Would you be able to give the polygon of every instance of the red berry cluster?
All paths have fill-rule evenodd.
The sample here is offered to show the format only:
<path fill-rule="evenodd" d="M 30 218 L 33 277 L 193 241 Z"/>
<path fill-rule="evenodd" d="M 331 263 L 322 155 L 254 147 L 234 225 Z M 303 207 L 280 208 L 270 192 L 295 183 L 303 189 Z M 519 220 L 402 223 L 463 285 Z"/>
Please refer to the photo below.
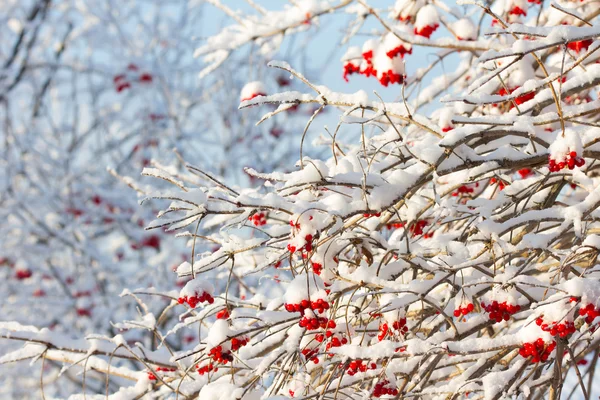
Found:
<path fill-rule="evenodd" d="M 355 360 L 351 361 L 347 367 L 347 371 L 348 375 L 353 376 L 357 373 L 360 372 L 365 372 L 369 369 L 375 370 L 378 366 L 374 363 L 368 364 L 359 359 L 360 360 Z"/>
<path fill-rule="evenodd" d="M 310 309 L 322 313 L 326 310 L 328 310 L 330 306 L 326 301 L 322 299 L 318 299 L 315 301 L 311 301 L 304 299 L 300 303 L 296 304 L 285 304 L 285 309 L 289 312 L 299 312 L 303 316 L 306 309 Z"/>
<path fill-rule="evenodd" d="M 313 271 L 315 274 L 320 276 L 323 268 L 322 264 L 314 262 L 311 262 L 312 264 Z"/>
<path fill-rule="evenodd" d="M 408 332 L 408 328 L 405 323 L 407 322 L 406 318 L 401 318 L 400 320 L 394 321 L 392 325 L 392 329 L 390 329 L 388 324 L 386 323 L 381 324 L 379 328 L 380 333 L 378 335 L 378 340 L 380 341 L 384 340 L 387 335 L 391 336 L 395 334 L 400 334 L 404 335 Z M 393 332 L 396 331 L 396 333 Z"/>
<path fill-rule="evenodd" d="M 154 248 L 155 250 L 160 251 L 160 242 L 161 240 L 159 236 L 155 235 L 152 235 L 148 236 L 143 239 L 138 243 L 133 243 L 130 245 L 133 250 L 138 250 L 144 247 Z"/>
<path fill-rule="evenodd" d="M 226 364 L 233 361 L 233 357 L 231 353 L 227 351 L 223 352 L 222 346 L 217 346 L 213 348 L 208 353 L 209 357 L 212 357 L 213 361 L 223 363 L 221 364 Z"/>
<path fill-rule="evenodd" d="M 373 393 L 373 397 L 378 398 L 384 395 L 389 395 L 396 396 L 400 393 L 399 392 L 396 388 L 388 387 L 386 386 L 390 383 L 387 379 L 377 383 L 374 388 Z"/>
<path fill-rule="evenodd" d="M 267 221 L 266 217 L 266 213 L 261 212 L 253 214 L 251 217 L 247 218 L 256 226 L 262 226 L 266 225 Z"/>
<path fill-rule="evenodd" d="M 313 242 L 313 236 L 312 234 L 308 234 L 306 235 L 305 236 L 305 245 L 299 250 L 303 251 L 310 252 L 313 250 L 312 240 Z M 294 253 L 297 250 L 295 246 L 289 244 L 288 243 L 287 248 L 290 253 Z"/>
<path fill-rule="evenodd" d="M 319 362 L 319 360 L 317 356 L 318 350 L 316 349 L 312 349 L 306 348 L 301 351 L 301 352 L 306 358 L 308 360 L 310 359 L 314 364 L 318 364 Z"/>
<path fill-rule="evenodd" d="M 381 215 L 381 213 L 379 212 L 375 213 L 365 213 L 362 215 L 366 218 L 375 217 L 380 217 Z"/>
<path fill-rule="evenodd" d="M 465 306 L 460 306 L 456 309 L 455 309 L 453 314 L 454 314 L 455 317 L 465 316 L 474 310 L 474 305 L 471 303 L 469 303 Z"/>
<path fill-rule="evenodd" d="M 428 38 L 430 38 L 431 34 L 440 26 L 436 23 L 432 25 L 427 25 L 419 28 L 415 27 L 413 32 L 417 35 L 422 36 Z"/>
<path fill-rule="evenodd" d="M 586 50 L 586 51 L 593 42 L 592 38 L 587 40 L 572 42 L 568 43 L 567 46 L 569 49 L 578 52 L 582 52 L 580 51 Z"/>
<path fill-rule="evenodd" d="M 549 156 L 549 166 L 550 172 L 557 172 L 565 168 L 573 170 L 575 166 L 580 167 L 585 164 L 585 160 L 581 157 L 579 157 L 575 151 L 571 151 L 565 161 L 558 162 L 554 159 Z"/>
<path fill-rule="evenodd" d="M 379 82 L 385 87 L 386 87 L 390 84 L 392 84 L 396 83 L 400 84 L 404 83 L 405 75 L 399 74 L 390 69 L 386 72 L 383 72 L 380 78 L 379 77 Z"/>
<path fill-rule="evenodd" d="M 423 228 L 429 224 L 426 220 L 419 220 L 417 221 L 411 225 L 410 230 L 411 233 L 413 237 L 424 234 L 423 233 Z M 425 235 L 425 237 L 431 237 L 432 233 Z"/>
<path fill-rule="evenodd" d="M 575 324 L 571 321 L 567 321 L 559 323 L 555 321 L 549 324 L 548 323 L 544 323 L 543 316 L 536 318 L 536 324 L 545 332 L 549 332 L 553 337 L 558 335 L 562 338 L 564 338 L 576 331 Z"/>
<path fill-rule="evenodd" d="M 539 338 L 534 342 L 528 343 L 524 343 L 522 347 L 520 348 L 519 353 L 522 357 L 527 358 L 531 356 L 531 360 L 533 363 L 546 362 L 552 352 L 556 346 L 556 342 L 552 342 L 547 346 L 543 339 Z"/>
<path fill-rule="evenodd" d="M 522 179 L 524 179 L 533 173 L 531 169 L 529 168 L 524 168 L 517 171 L 519 175 L 520 175 Z"/>
<path fill-rule="evenodd" d="M 356 65 L 351 62 L 346 62 L 343 67 L 344 68 L 343 73 L 343 79 L 347 82 L 349 82 L 348 76 L 356 73 L 360 73 L 360 66 Z"/>
<path fill-rule="evenodd" d="M 115 88 L 116 92 L 121 92 L 126 89 L 131 88 L 131 83 L 130 83 L 126 74 L 121 74 L 114 76 L 113 81 Z M 152 75 L 146 72 L 139 75 L 137 80 L 142 83 L 151 83 L 153 79 Z M 128 64 L 127 70 L 134 73 L 140 70 L 135 64 Z"/>
<path fill-rule="evenodd" d="M 187 303 L 191 308 L 195 308 L 198 304 L 205 301 L 210 304 L 213 304 L 214 300 L 214 299 L 209 293 L 205 292 L 203 292 L 200 296 L 194 295 L 196 296 L 186 296 L 178 298 L 178 303 L 181 304 Z"/>
<path fill-rule="evenodd" d="M 523 15 L 521 16 L 526 16 L 527 14 L 526 10 L 525 10 L 520 7 L 515 5 L 512 8 L 509 12 L 510 15 L 514 15 L 518 16 Z"/>
<path fill-rule="evenodd" d="M 87 317 L 91 317 L 91 310 L 87 308 L 78 308 L 77 307 L 76 312 L 78 316 Z"/>
<path fill-rule="evenodd" d="M 18 269 L 15 273 L 15 278 L 19 280 L 23 280 L 31 277 L 32 275 L 32 271 L 28 269 Z"/>
<path fill-rule="evenodd" d="M 249 338 L 239 338 L 235 337 L 231 339 L 231 349 L 232 351 L 236 351 L 238 350 L 242 347 L 248 344 L 250 340 Z"/>
<path fill-rule="evenodd" d="M 304 316 L 299 322 L 300 327 L 304 327 L 308 330 L 313 330 L 321 328 L 326 329 L 324 328 L 333 329 L 337 326 L 336 325 L 335 321 L 326 319 L 325 317 L 317 317 L 311 318 Z"/>
<path fill-rule="evenodd" d="M 174 372 L 178 369 L 175 368 L 159 367 L 157 367 L 156 370 L 158 372 Z M 151 372 L 148 372 L 148 378 L 151 380 L 155 380 L 157 379 L 155 375 Z"/>
<path fill-rule="evenodd" d="M 514 104 L 520 105 L 528 101 L 533 99 L 535 96 L 535 92 L 530 92 L 523 94 L 513 99 L 510 103 L 510 108 L 514 108 Z M 513 93 L 513 92 L 517 90 L 520 86 L 515 86 L 517 87 L 511 88 L 508 91 L 507 89 L 503 87 L 499 89 L 498 94 L 498 95 L 502 96 L 506 96 Z"/>
<path fill-rule="evenodd" d="M 585 316 L 585 321 L 587 324 L 591 324 L 594 320 L 595 318 L 600 316 L 600 308 L 597 308 L 592 304 L 591 303 L 581 307 L 578 312 L 580 316 Z"/>
<path fill-rule="evenodd" d="M 363 59 L 364 69 L 350 61 L 346 62 L 344 66 L 344 78 L 347 82 L 348 80 L 347 76 L 355 73 L 359 73 L 367 77 L 373 76 L 377 77 L 378 73 L 373 64 L 373 51 L 369 50 L 362 54 Z M 405 75 L 399 74 L 390 69 L 390 70 L 382 72 L 379 81 L 382 85 L 386 87 L 390 84 L 396 83 L 400 84 L 404 83 Z M 402 56 L 405 54 L 410 54 L 413 50 L 407 51 L 402 45 L 386 53 L 389 58 L 393 58 L 398 55 Z"/>
<path fill-rule="evenodd" d="M 210 364 L 200 367 L 201 366 L 197 366 L 197 371 L 201 376 L 207 373 L 214 371 L 214 372 L 218 371 L 218 368 L 211 363 L 208 363 Z"/>
<path fill-rule="evenodd" d="M 404 223 L 388 223 L 387 225 L 386 223 L 386 228 L 389 230 L 402 228 L 404 227 Z"/>
<path fill-rule="evenodd" d="M 223 309 L 216 313 L 216 318 L 219 319 L 227 319 L 231 316 L 230 315 L 227 309 Z"/>
<path fill-rule="evenodd" d="M 505 187 L 507 184 L 502 180 L 494 177 L 490 179 L 490 184 L 492 185 L 498 183 L 498 189 L 502 191 Z"/>
<path fill-rule="evenodd" d="M 485 303 L 481 302 L 481 307 L 486 311 L 484 312 L 489 313 L 489 320 L 495 320 L 496 322 L 507 321 L 510 319 L 510 316 L 520 311 L 521 307 L 518 305 L 513 305 L 509 304 L 505 301 L 501 303 L 494 301 L 490 304 L 486 305 Z"/>
<path fill-rule="evenodd" d="M 386 54 L 389 58 L 393 58 L 399 55 L 403 58 L 405 54 L 412 54 L 412 46 L 408 49 L 403 46 L 404 45 L 400 45 L 386 52 Z"/>
<path fill-rule="evenodd" d="M 473 193 L 474 191 L 474 189 L 469 187 L 465 185 L 461 185 L 456 191 L 452 193 L 452 196 L 456 197 L 462 194 L 466 194 Z"/>

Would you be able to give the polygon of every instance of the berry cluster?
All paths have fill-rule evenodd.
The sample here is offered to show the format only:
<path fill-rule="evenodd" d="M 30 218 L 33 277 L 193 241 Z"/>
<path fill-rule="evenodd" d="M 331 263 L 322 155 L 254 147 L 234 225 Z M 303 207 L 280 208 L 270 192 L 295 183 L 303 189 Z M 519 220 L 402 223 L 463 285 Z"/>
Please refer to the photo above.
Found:
<path fill-rule="evenodd" d="M 517 171 L 517 173 L 522 177 L 520 178 L 524 179 L 533 173 L 531 169 L 529 168 L 524 168 Z"/>
<path fill-rule="evenodd" d="M 328 310 L 330 306 L 326 301 L 322 299 L 318 299 L 315 301 L 311 301 L 304 299 L 300 303 L 296 304 L 290 304 L 286 303 L 284 307 L 285 307 L 286 311 L 291 312 L 300 312 L 301 315 L 304 316 L 304 311 L 308 309 L 322 313 L 326 310 Z"/>
<path fill-rule="evenodd" d="M 453 314 L 454 314 L 455 317 L 465 316 L 474 310 L 474 305 L 471 303 L 469 303 L 465 306 L 460 306 L 456 309 L 455 309 Z"/>
<path fill-rule="evenodd" d="M 576 52 L 586 51 L 593 42 L 592 38 L 587 40 L 572 42 L 568 43 L 567 46 L 570 50 L 572 50 Z"/>
<path fill-rule="evenodd" d="M 456 191 L 452 193 L 452 196 L 456 197 L 462 194 L 466 194 L 473 193 L 474 191 L 474 189 L 469 187 L 465 185 L 461 185 Z"/>
<path fill-rule="evenodd" d="M 384 340 L 387 335 L 391 336 L 395 334 L 400 334 L 404 335 L 408 332 L 408 328 L 405 323 L 407 322 L 406 318 L 401 318 L 400 320 L 394 321 L 392 325 L 392 329 L 390 329 L 388 324 L 386 323 L 381 324 L 379 328 L 380 333 L 378 335 L 378 340 L 380 341 Z M 393 332 L 396 331 L 396 333 Z"/>
<path fill-rule="evenodd" d="M 247 218 L 256 226 L 262 226 L 266 225 L 267 221 L 266 217 L 266 213 L 261 212 L 253 214 L 251 217 Z"/>
<path fill-rule="evenodd" d="M 160 237 L 156 235 L 150 235 L 141 240 L 139 243 L 133 243 L 129 246 L 134 250 L 138 250 L 144 247 L 154 248 L 155 250 L 159 251 L 160 249 Z"/>
<path fill-rule="evenodd" d="M 305 238 L 305 245 L 299 250 L 303 251 L 310 252 L 313 250 L 312 240 L 313 242 L 313 235 L 311 234 L 306 234 L 304 240 Z M 297 249 L 294 245 L 288 243 L 287 248 L 290 253 L 294 253 Z"/>
<path fill-rule="evenodd" d="M 564 161 L 558 162 L 549 155 L 549 166 L 550 172 L 557 172 L 565 168 L 573 170 L 575 166 L 581 167 L 585 164 L 585 160 L 581 157 L 578 156 L 576 151 L 571 151 L 568 155 Z"/>
<path fill-rule="evenodd" d="M 429 224 L 426 220 L 419 220 L 410 226 L 410 231 L 413 237 L 424 234 L 423 233 L 423 228 Z M 426 238 L 430 237 L 434 234 L 430 233 L 423 236 Z"/>
<path fill-rule="evenodd" d="M 210 364 L 200 367 L 201 366 L 197 366 L 197 371 L 201 376 L 207 373 L 214 371 L 214 372 L 218 371 L 218 368 L 211 363 L 208 363 Z"/>
<path fill-rule="evenodd" d="M 319 360 L 317 356 L 318 351 L 319 350 L 315 349 L 304 348 L 301 352 L 306 358 L 308 360 L 310 359 L 314 364 L 318 364 L 319 362 Z"/>
<path fill-rule="evenodd" d="M 347 371 L 348 375 L 353 376 L 357 373 L 360 372 L 365 372 L 369 369 L 375 370 L 378 366 L 374 363 L 368 364 L 359 359 L 360 360 L 355 360 L 351 361 L 347 367 L 346 371 Z"/>
<path fill-rule="evenodd" d="M 507 184 L 502 180 L 494 177 L 490 179 L 490 184 L 492 185 L 498 183 L 498 189 L 502 191 L 505 187 Z"/>
<path fill-rule="evenodd" d="M 140 69 L 134 64 L 129 64 L 127 68 L 129 74 L 121 74 L 114 76 L 113 81 L 115 88 L 116 92 L 121 92 L 132 87 L 129 79 L 133 78 L 139 82 L 144 83 L 151 83 L 153 79 L 152 74 L 145 72 L 140 74 L 135 77 L 129 76 L 127 75 L 136 74 Z"/>
<path fill-rule="evenodd" d="M 403 67 L 401 70 L 395 71 L 393 66 L 388 63 L 382 64 L 385 65 L 384 70 L 379 70 L 373 65 L 374 53 L 373 48 L 362 52 L 362 60 L 360 64 L 356 64 L 351 61 L 347 61 L 344 65 L 343 74 L 344 79 L 348 82 L 348 76 L 357 73 L 361 74 L 367 77 L 373 76 L 377 78 L 382 85 L 386 87 L 390 84 L 396 83 L 401 84 L 404 82 L 406 75 L 403 74 Z M 408 45 L 399 44 L 385 53 L 390 60 L 393 60 L 396 56 L 404 57 L 405 54 L 412 54 L 412 47 L 408 47 Z"/>
<path fill-rule="evenodd" d="M 210 358 L 211 356 L 213 360 L 213 361 L 218 362 L 224 364 L 226 364 L 233 361 L 233 357 L 230 351 L 223 351 L 222 346 L 219 345 L 211 349 L 208 354 Z"/>
<path fill-rule="evenodd" d="M 600 308 L 597 308 L 592 304 L 591 303 L 581 307 L 578 312 L 580 316 L 585 316 L 585 321 L 587 324 L 591 324 L 594 320 L 595 318 L 600 316 Z"/>
<path fill-rule="evenodd" d="M 315 274 L 320 276 L 323 268 L 322 264 L 314 262 L 311 262 L 312 264 L 313 271 Z"/>
<path fill-rule="evenodd" d="M 439 27 L 439 23 L 435 23 L 431 25 L 427 25 L 417 28 L 416 26 L 414 29 L 414 34 L 428 38 L 429 38 L 435 30 Z"/>
<path fill-rule="evenodd" d="M 381 213 L 379 212 L 375 213 L 365 213 L 362 215 L 366 218 L 375 217 L 380 217 L 381 215 Z"/>
<path fill-rule="evenodd" d="M 232 351 L 236 351 L 238 350 L 242 347 L 248 344 L 250 340 L 249 338 L 239 338 L 235 337 L 231 339 L 231 349 Z"/>
<path fill-rule="evenodd" d="M 397 46 L 390 50 L 386 52 L 386 54 L 389 58 L 393 58 L 399 56 L 403 58 L 405 54 L 412 54 L 412 46 L 407 47 L 402 44 L 398 46 Z"/>
<path fill-rule="evenodd" d="M 179 297 L 178 299 L 178 303 L 181 304 L 187 303 L 191 308 L 195 308 L 198 304 L 205 301 L 209 304 L 213 304 L 214 300 L 214 299 L 209 293 L 205 292 L 203 292 L 200 296 L 196 295 L 192 296 L 187 296 Z"/>
<path fill-rule="evenodd" d="M 513 108 L 515 104 L 520 105 L 528 101 L 533 99 L 535 96 L 535 92 L 530 92 L 523 94 L 513 99 L 510 103 L 510 108 Z M 498 95 L 502 96 L 506 96 L 513 93 L 515 91 L 520 88 L 520 86 L 516 86 L 516 87 L 508 89 L 507 91 L 507 89 L 503 87 L 499 89 L 498 94 Z"/>
<path fill-rule="evenodd" d="M 17 269 L 15 273 L 15 278 L 19 280 L 23 280 L 31 277 L 32 275 L 32 271 L 28 269 Z"/>
<path fill-rule="evenodd" d="M 386 386 L 390 383 L 387 379 L 377 383 L 374 388 L 373 393 L 373 397 L 378 398 L 382 396 L 387 395 L 398 396 L 399 392 L 396 388 L 388 387 Z"/>
<path fill-rule="evenodd" d="M 405 76 L 394 72 L 394 71 L 390 69 L 386 72 L 382 72 L 381 76 L 379 79 L 380 84 L 381 84 L 385 87 L 386 87 L 390 84 L 392 84 L 396 83 L 401 84 L 404 82 Z"/>
<path fill-rule="evenodd" d="M 571 321 L 569 321 L 558 323 L 555 321 L 549 324 L 544 322 L 543 316 L 536 318 L 536 324 L 545 332 L 549 332 L 553 337 L 558 335 L 562 338 L 564 338 L 576 331 L 575 324 Z"/>
<path fill-rule="evenodd" d="M 308 330 L 313 330 L 321 328 L 326 329 L 324 328 L 333 329 L 337 326 L 336 325 L 335 321 L 326 319 L 325 317 L 315 317 L 311 318 L 304 316 L 299 322 L 300 327 L 304 327 Z"/>
<path fill-rule="evenodd" d="M 230 315 L 227 309 L 223 309 L 216 313 L 216 318 L 219 319 L 227 319 L 231 316 Z"/>
<path fill-rule="evenodd" d="M 176 370 L 176 368 L 158 367 L 156 369 L 157 372 L 175 372 Z M 148 378 L 151 380 L 155 380 L 158 378 L 152 372 L 148 372 Z"/>
<path fill-rule="evenodd" d="M 531 360 L 533 363 L 546 362 L 552 352 L 556 346 L 556 342 L 552 342 L 547 346 L 543 339 L 539 338 L 534 342 L 528 343 L 524 343 L 522 347 L 520 348 L 519 353 L 522 357 L 527 358 L 531 356 Z"/>
<path fill-rule="evenodd" d="M 501 303 L 494 301 L 490 304 L 486 305 L 485 303 L 481 302 L 481 306 L 489 316 L 489 320 L 495 320 L 496 322 L 507 321 L 510 319 L 510 316 L 520 311 L 521 307 L 518 305 L 513 305 L 509 304 L 505 301 Z"/>

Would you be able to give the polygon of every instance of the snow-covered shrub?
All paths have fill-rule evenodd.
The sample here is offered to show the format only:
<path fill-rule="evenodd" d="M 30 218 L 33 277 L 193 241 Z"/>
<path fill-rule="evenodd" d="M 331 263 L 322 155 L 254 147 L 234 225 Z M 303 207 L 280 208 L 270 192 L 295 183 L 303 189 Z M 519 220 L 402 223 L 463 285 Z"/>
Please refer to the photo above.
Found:
<path fill-rule="evenodd" d="M 328 83 L 306 77 L 284 61 L 273 61 L 268 65 L 304 84 L 304 89 L 271 91 L 253 80 L 239 92 L 241 114 L 258 110 L 266 114 L 256 122 L 265 123 L 301 105 L 315 106 L 313 114 L 295 129 L 300 146 L 295 170 L 245 169 L 260 185 L 249 188 L 209 172 L 195 159 L 184 168 L 160 167 L 145 172 L 174 185 L 137 188 L 163 210 L 145 229 L 177 231 L 188 246 L 189 258 L 177 261 L 177 276 L 188 281 L 183 289 L 133 288 L 122 293 L 136 301 L 140 315 L 109 316 L 116 331 L 68 343 L 63 333 L 12 323 L 0 325 L 0 335 L 28 342 L 4 361 L 40 357 L 84 369 L 85 390 L 117 399 L 154 398 L 244 399 L 499 398 L 560 398 L 568 376 L 586 399 L 592 391 L 600 340 L 599 228 L 600 182 L 597 171 L 600 104 L 597 91 L 600 82 L 598 8 L 594 1 L 546 3 L 504 0 L 453 8 L 440 2 L 401 0 L 376 10 L 366 0 L 298 1 L 276 12 L 251 2 L 253 12 L 234 11 L 218 1 L 211 1 L 233 19 L 232 24 L 204 41 L 196 52 L 206 64 L 199 76 L 207 80 L 248 47 L 257 47 L 259 54 L 273 54 L 285 35 L 314 34 L 320 24 L 344 12 L 356 18 L 345 27 L 347 48 L 339 63 L 340 77 L 352 81 L 358 73 L 396 91 L 391 102 L 362 90 L 353 94 L 330 90 Z M 310 156 L 307 135 L 324 109 L 340 115 L 335 130 L 326 129 L 313 143 L 316 156 Z M 151 344 L 127 343 L 120 331 L 147 333 Z M 436 55 L 432 66 L 410 65 L 419 52 Z M 437 65 L 447 58 L 456 61 L 453 69 L 442 75 Z M 158 312 L 146 305 L 156 297 L 169 300 Z M 367 19 L 375 25 L 368 38 L 357 34 Z M 194 335 L 188 343 L 173 343 L 182 335 Z"/>

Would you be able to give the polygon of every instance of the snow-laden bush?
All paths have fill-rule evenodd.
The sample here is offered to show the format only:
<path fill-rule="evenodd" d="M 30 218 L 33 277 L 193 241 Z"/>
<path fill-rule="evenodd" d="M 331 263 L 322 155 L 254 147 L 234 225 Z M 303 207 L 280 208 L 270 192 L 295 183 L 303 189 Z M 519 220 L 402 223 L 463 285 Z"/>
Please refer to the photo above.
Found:
<path fill-rule="evenodd" d="M 233 184 L 192 161 L 184 170 L 164 167 L 144 172 L 174 184 L 154 191 L 136 186 L 145 198 L 165 206 L 147 228 L 179 232 L 191 255 L 177 267 L 177 275 L 188 280 L 183 290 L 131 289 L 122 293 L 137 302 L 139 314 L 113 324 L 116 331 L 140 330 L 152 338 L 151 344 L 130 344 L 119 334 L 90 336 L 69 342 L 62 333 L 11 323 L 1 325 L 0 335 L 28 343 L 2 360 L 42 358 L 84 369 L 81 379 L 88 398 L 132 399 L 137 398 L 261 399 L 478 398 L 560 398 L 567 375 L 575 381 L 574 390 L 590 398 L 599 350 L 600 284 L 598 271 L 600 182 L 597 172 L 600 104 L 597 91 L 600 80 L 598 3 L 590 0 L 547 4 L 514 0 L 470 4 L 461 9 L 437 1 L 401 0 L 376 10 L 366 0 L 323 1 L 297 1 L 280 11 L 270 11 L 251 1 L 253 12 L 243 13 L 211 0 L 233 20 L 232 24 L 204 41 L 195 53 L 207 64 L 199 75 L 206 80 L 249 46 L 271 55 L 287 35 L 316 33 L 317 26 L 346 12 L 354 19 L 344 27 L 347 50 L 339 63 L 340 77 L 353 81 L 357 73 L 395 90 L 396 101 L 384 101 L 377 92 L 339 93 L 278 60 L 268 64 L 305 84 L 302 91 L 269 92 L 260 82 L 251 82 L 240 91 L 241 108 L 264 111 L 260 124 L 303 105 L 315 106 L 312 116 L 296 127 L 299 159 L 293 171 L 245 169 L 262 186 L 252 189 Z M 309 157 L 309 133 L 324 110 L 337 110 L 340 122 L 311 142 L 323 157 Z M 420 51 L 436 55 L 431 66 L 409 67 Z M 157 313 L 145 304 L 155 296 L 171 301 Z M 454 69 L 435 77 L 444 59 L 455 60 Z M 185 346 L 172 341 L 184 331 L 195 335 Z M 361 25 L 371 22 L 375 28 L 361 33 Z"/>

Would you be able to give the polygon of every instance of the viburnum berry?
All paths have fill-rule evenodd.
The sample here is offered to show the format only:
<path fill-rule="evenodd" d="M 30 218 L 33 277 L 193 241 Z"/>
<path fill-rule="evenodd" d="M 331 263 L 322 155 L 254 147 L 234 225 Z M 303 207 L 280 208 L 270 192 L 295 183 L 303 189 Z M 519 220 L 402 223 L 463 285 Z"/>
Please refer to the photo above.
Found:
<path fill-rule="evenodd" d="M 587 40 L 572 42 L 568 43 L 567 46 L 570 50 L 572 50 L 576 52 L 586 51 L 593 42 L 592 38 Z"/>
<path fill-rule="evenodd" d="M 197 366 L 197 371 L 201 376 L 205 374 L 210 372 L 214 372 L 218 371 L 218 368 L 211 363 L 208 364 L 203 366 Z"/>
<path fill-rule="evenodd" d="M 304 299 L 299 303 L 295 304 L 291 304 L 287 303 L 284 306 L 287 312 L 300 312 L 301 315 L 304 316 L 306 310 L 308 309 L 322 313 L 330 307 L 329 303 L 322 299 L 318 299 L 312 302 L 308 300 Z"/>
<path fill-rule="evenodd" d="M 542 362 L 546 362 L 552 352 L 556 346 L 556 342 L 554 341 L 546 345 L 545 341 L 541 337 L 532 342 L 523 344 L 519 351 L 519 353 L 522 357 L 527 358 L 531 357 L 531 362 L 536 363 Z"/>
<path fill-rule="evenodd" d="M 187 303 L 191 308 L 195 308 L 199 303 L 206 302 L 210 304 L 214 303 L 214 298 L 208 293 L 204 292 L 199 296 L 189 296 L 179 297 L 178 300 L 179 304 L 182 304 Z"/>
<path fill-rule="evenodd" d="M 520 95 L 513 99 L 510 103 L 510 108 L 513 108 L 515 104 L 520 105 L 528 101 L 533 99 L 535 96 L 535 92 L 532 91 L 527 93 Z M 515 91 L 520 88 L 520 86 L 516 86 L 507 90 L 503 87 L 498 90 L 498 95 L 502 96 L 506 96 L 513 93 Z"/>
<path fill-rule="evenodd" d="M 585 160 L 581 157 L 579 157 L 576 151 L 570 151 L 565 157 L 565 159 L 557 162 L 557 160 L 549 156 L 549 168 L 550 172 L 557 172 L 565 168 L 573 170 L 575 166 L 581 167 L 585 164 Z"/>
<path fill-rule="evenodd" d="M 405 323 L 407 322 L 406 318 L 401 318 L 395 321 L 391 325 L 391 329 L 387 322 L 380 324 L 379 329 L 378 340 L 380 341 L 384 340 L 386 336 L 400 335 L 404 335 L 408 332 L 408 328 Z"/>
<path fill-rule="evenodd" d="M 251 217 L 247 218 L 256 226 L 262 226 L 266 225 L 267 221 L 267 214 L 262 212 L 261 212 L 253 214 Z"/>
<path fill-rule="evenodd" d="M 590 303 L 584 306 L 582 305 L 578 312 L 579 315 L 585 317 L 585 322 L 588 324 L 592 324 L 595 319 L 596 318 L 600 316 L 600 308 L 596 308 L 593 303 Z"/>
<path fill-rule="evenodd" d="M 231 316 L 230 315 L 227 309 L 223 309 L 216 313 L 216 318 L 219 319 L 227 319 Z"/>
<path fill-rule="evenodd" d="M 322 269 L 323 268 L 322 264 L 315 262 L 311 262 L 312 268 L 313 268 L 313 272 L 317 275 L 321 275 Z"/>
<path fill-rule="evenodd" d="M 357 359 L 359 360 L 354 360 L 350 361 L 346 369 L 348 375 L 352 376 L 359 372 L 365 372 L 369 369 L 376 369 L 377 365 L 374 363 L 367 363 L 362 361 L 364 360 Z"/>
<path fill-rule="evenodd" d="M 520 311 L 521 307 L 518 305 L 513 305 L 509 304 L 505 301 L 501 303 L 495 300 L 490 303 L 486 305 L 485 303 L 481 302 L 481 306 L 485 312 L 489 314 L 489 319 L 497 322 L 497 323 L 510 320 L 510 316 Z"/>
<path fill-rule="evenodd" d="M 378 398 L 382 396 L 387 395 L 397 396 L 400 392 L 395 388 L 386 386 L 390 384 L 389 380 L 384 380 L 379 382 L 374 387 L 372 396 L 376 398 Z"/>
<path fill-rule="evenodd" d="M 145 83 L 151 83 L 153 80 L 153 78 L 151 74 L 149 73 L 144 73 L 140 75 L 139 80 L 140 82 Z"/>
<path fill-rule="evenodd" d="M 32 275 L 32 271 L 28 269 L 17 269 L 15 272 L 15 278 L 19 280 L 23 280 L 31 277 Z"/>
<path fill-rule="evenodd" d="M 413 237 L 424 234 L 423 233 L 423 228 L 429 224 L 428 221 L 424 220 L 417 220 L 411 225 L 410 229 L 409 229 Z"/>
<path fill-rule="evenodd" d="M 452 196 L 456 197 L 462 194 L 469 194 L 474 192 L 474 189 L 466 185 L 462 185 L 456 191 L 452 193 Z"/>
<path fill-rule="evenodd" d="M 216 362 L 224 364 L 226 364 L 233 361 L 233 357 L 229 351 L 223 351 L 223 347 L 219 345 L 209 350 L 208 355 L 210 357 Z"/>
<path fill-rule="evenodd" d="M 533 174 L 532 170 L 529 168 L 524 168 L 517 171 L 517 173 L 522 177 L 520 178 L 524 179 L 530 175 Z"/>
<path fill-rule="evenodd" d="M 494 185 L 494 184 L 498 183 L 498 188 L 501 192 L 504 189 L 507 184 L 502 180 L 494 177 L 490 179 L 490 185 Z"/>
<path fill-rule="evenodd" d="M 543 318 L 543 316 L 536 318 L 536 324 L 544 331 L 549 333 L 553 336 L 559 336 L 562 338 L 564 338 L 576 331 L 576 329 L 573 321 L 569 321 L 561 322 L 554 321 L 550 323 L 546 323 Z"/>
<path fill-rule="evenodd" d="M 471 303 L 469 303 L 465 306 L 460 306 L 456 309 L 455 309 L 453 313 L 455 317 L 465 316 L 474 310 L 474 305 Z"/>

